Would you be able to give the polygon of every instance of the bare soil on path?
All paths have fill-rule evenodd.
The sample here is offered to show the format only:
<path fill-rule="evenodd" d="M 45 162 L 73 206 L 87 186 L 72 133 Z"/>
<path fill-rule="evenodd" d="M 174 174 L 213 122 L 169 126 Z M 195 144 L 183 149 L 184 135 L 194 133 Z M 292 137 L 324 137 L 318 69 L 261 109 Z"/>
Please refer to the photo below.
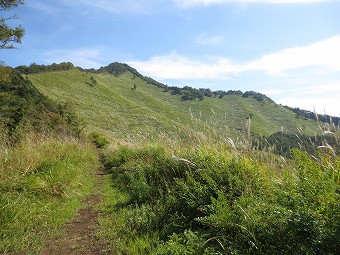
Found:
<path fill-rule="evenodd" d="M 102 197 L 99 192 L 95 191 L 96 193 L 87 197 L 82 201 L 84 205 L 82 209 L 79 210 L 75 219 L 71 222 L 65 225 L 64 229 L 64 233 L 62 236 L 48 240 L 46 245 L 40 255 L 99 255 L 105 254 L 105 248 L 95 236 L 95 232 L 98 226 L 97 218 L 100 214 L 95 207 L 101 202 Z M 102 185 L 104 172 L 99 170 L 95 173 L 96 177 L 96 186 L 99 190 Z"/>

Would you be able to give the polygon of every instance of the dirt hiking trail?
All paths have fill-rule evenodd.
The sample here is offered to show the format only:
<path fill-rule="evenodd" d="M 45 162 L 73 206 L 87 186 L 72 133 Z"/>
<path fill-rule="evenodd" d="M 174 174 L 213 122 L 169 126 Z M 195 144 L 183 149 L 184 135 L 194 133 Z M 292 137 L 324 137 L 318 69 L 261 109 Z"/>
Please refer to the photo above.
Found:
<path fill-rule="evenodd" d="M 101 214 L 96 210 L 96 206 L 101 202 L 102 198 L 101 194 L 95 190 L 95 194 L 90 195 L 82 200 L 83 206 L 77 213 L 77 215 L 73 221 L 64 226 L 64 233 L 62 236 L 48 240 L 40 255 L 100 255 L 105 254 L 105 248 L 95 236 L 95 232 L 98 226 L 97 218 Z M 105 172 L 101 170 L 97 170 L 94 174 L 96 179 L 96 186 L 99 190 L 103 183 Z"/>

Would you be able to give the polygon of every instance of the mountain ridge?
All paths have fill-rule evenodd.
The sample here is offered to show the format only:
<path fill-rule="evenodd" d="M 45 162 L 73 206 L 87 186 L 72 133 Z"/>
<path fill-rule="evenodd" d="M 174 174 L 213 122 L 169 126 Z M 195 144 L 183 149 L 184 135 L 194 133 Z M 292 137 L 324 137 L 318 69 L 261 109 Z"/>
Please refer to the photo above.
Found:
<path fill-rule="evenodd" d="M 215 97 L 222 98 L 227 95 L 239 95 L 246 98 L 248 97 L 252 97 L 261 102 L 267 100 L 271 102 L 275 102 L 271 98 L 264 94 L 254 91 L 247 91 L 243 92 L 240 90 L 230 90 L 226 91 L 222 90 L 212 91 L 208 88 L 193 88 L 189 86 L 180 87 L 176 86 L 170 86 L 161 82 L 159 82 L 152 78 L 141 74 L 134 68 L 124 63 L 114 62 L 96 69 L 93 68 L 87 69 L 75 66 L 69 62 L 63 62 L 59 64 L 41 65 L 34 63 L 29 66 L 17 66 L 15 69 L 19 70 L 23 74 L 35 74 L 43 72 L 56 71 L 69 70 L 73 68 L 77 68 L 83 72 L 97 74 L 107 72 L 117 77 L 125 72 L 129 72 L 146 82 L 161 88 L 166 92 L 170 91 L 172 95 L 182 95 L 181 100 L 189 100 L 198 99 L 202 100 L 206 97 Z M 333 122 L 338 124 L 340 121 L 340 117 L 323 114 L 316 117 L 316 113 L 308 110 L 301 109 L 297 107 L 293 107 L 282 105 L 284 107 L 289 110 L 294 112 L 299 117 L 315 120 L 317 119 L 325 123 Z"/>
<path fill-rule="evenodd" d="M 317 123 L 313 120 L 300 118 L 292 111 L 277 104 L 266 96 L 257 99 L 259 94 L 255 92 L 245 92 L 231 91 L 223 96 L 204 96 L 203 101 L 197 98 L 184 100 L 183 96 L 188 90 L 184 90 L 181 94 L 165 89 L 167 85 L 155 85 L 134 69 L 125 64 L 115 63 L 97 70 L 82 69 L 70 63 L 61 63 L 58 71 L 58 64 L 49 66 L 34 65 L 35 71 L 21 67 L 17 67 L 33 84 L 41 92 L 54 100 L 64 102 L 71 102 L 77 110 L 79 115 L 87 123 L 89 131 L 99 131 L 111 137 L 128 143 L 148 139 L 185 139 L 192 140 L 188 134 L 201 137 L 196 139 L 210 139 L 231 137 L 235 139 L 246 136 L 249 118 L 251 119 L 251 133 L 253 137 L 267 137 L 277 132 L 296 133 L 301 130 L 308 135 L 315 135 L 318 131 Z"/>

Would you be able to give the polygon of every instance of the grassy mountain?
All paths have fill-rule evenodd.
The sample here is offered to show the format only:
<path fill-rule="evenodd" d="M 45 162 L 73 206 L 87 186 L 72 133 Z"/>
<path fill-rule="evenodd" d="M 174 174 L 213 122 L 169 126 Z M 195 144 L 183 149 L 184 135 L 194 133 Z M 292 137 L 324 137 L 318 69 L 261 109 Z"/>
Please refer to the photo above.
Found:
<path fill-rule="evenodd" d="M 80 116 L 88 124 L 88 129 L 100 131 L 117 140 L 127 142 L 139 141 L 149 139 L 192 139 L 190 135 L 193 131 L 197 136 L 197 131 L 203 136 L 210 134 L 214 136 L 218 135 L 235 138 L 246 133 L 247 125 L 247 119 L 251 116 L 251 132 L 255 135 L 267 136 L 282 130 L 287 133 L 297 133 L 298 128 L 311 135 L 316 132 L 317 126 L 314 121 L 295 117 L 295 113 L 269 100 L 258 100 L 252 96 L 244 97 L 240 95 L 226 95 L 222 98 L 216 97 L 206 97 L 202 100 L 183 100 L 182 95 L 173 95 L 153 80 L 139 74 L 134 69 L 125 67 L 128 65 L 119 64 L 115 69 L 104 68 L 97 70 L 82 70 L 75 68 L 64 71 L 45 72 L 36 74 L 29 74 L 28 77 L 37 89 L 54 100 L 69 102 L 73 104 Z"/>
<path fill-rule="evenodd" d="M 90 194 L 103 196 L 102 202 L 98 204 L 99 216 L 93 216 L 99 227 L 89 235 L 106 244 L 99 249 L 107 254 L 294 254 L 338 254 L 340 230 L 339 186 L 340 158 L 337 151 L 339 147 L 339 127 L 333 124 L 323 125 L 307 119 L 303 111 L 301 119 L 290 109 L 281 107 L 265 96 L 254 92 L 211 93 L 207 90 L 170 87 L 143 76 L 127 65 L 115 63 L 97 70 L 82 70 L 68 63 L 45 66 L 20 67 L 21 74 L 10 68 L 0 68 L 1 126 L 11 137 L 21 133 L 26 135 L 10 144 L 0 144 L 0 254 L 39 254 L 48 237 L 60 235 L 61 226 L 75 217 L 76 212 L 82 205 L 81 200 Z M 253 137 L 264 135 L 283 146 L 293 147 L 293 143 L 300 144 L 302 135 L 315 133 L 318 127 L 334 137 L 335 148 L 327 140 L 312 157 L 308 151 L 292 150 L 290 158 L 280 157 L 267 150 L 252 150 L 229 146 L 227 137 L 246 142 L 250 130 Z M 91 134 L 98 148 L 106 148 L 98 150 L 86 138 L 73 131 L 79 129 L 79 122 L 69 109 L 69 102 L 87 125 L 87 131 L 101 131 Z M 96 182 L 92 171 L 99 167 L 106 169 L 105 182 Z M 107 148 L 108 139 L 116 146 Z"/>

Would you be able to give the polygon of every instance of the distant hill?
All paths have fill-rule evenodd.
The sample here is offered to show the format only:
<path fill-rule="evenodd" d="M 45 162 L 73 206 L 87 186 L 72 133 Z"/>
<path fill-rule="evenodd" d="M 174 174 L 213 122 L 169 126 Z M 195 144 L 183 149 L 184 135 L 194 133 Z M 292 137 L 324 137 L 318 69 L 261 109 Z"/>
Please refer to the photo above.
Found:
<path fill-rule="evenodd" d="M 34 64 L 35 71 L 30 71 L 29 67 L 20 66 L 16 68 L 26 74 L 28 78 L 39 91 L 53 100 L 72 103 L 80 116 L 87 124 L 89 130 L 95 130 L 103 132 L 112 137 L 126 142 L 147 139 L 158 139 L 164 137 L 176 139 L 186 138 L 183 129 L 192 132 L 199 132 L 204 135 L 210 133 L 221 135 L 225 137 L 236 137 L 246 134 L 248 119 L 251 118 L 251 131 L 254 136 L 269 136 L 277 132 L 294 133 L 299 129 L 308 135 L 314 135 L 317 131 L 317 125 L 315 121 L 305 117 L 301 118 L 293 111 L 277 104 L 265 95 L 250 91 L 246 92 L 236 91 L 211 91 L 207 89 L 202 89 L 171 87 L 144 76 L 127 64 L 113 63 L 97 70 L 76 68 L 70 63 L 63 64 L 55 64 L 39 68 Z M 176 131 L 181 130 L 181 135 Z"/>

